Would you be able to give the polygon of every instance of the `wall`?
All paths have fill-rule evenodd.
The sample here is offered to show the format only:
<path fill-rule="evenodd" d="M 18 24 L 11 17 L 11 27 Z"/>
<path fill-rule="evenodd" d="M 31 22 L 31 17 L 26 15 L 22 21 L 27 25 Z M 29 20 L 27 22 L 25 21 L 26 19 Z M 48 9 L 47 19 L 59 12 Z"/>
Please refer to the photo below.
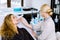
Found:
<path fill-rule="evenodd" d="M 14 7 L 12 8 L 17 7 L 21 7 L 21 0 L 11 0 L 11 7 Z"/>
<path fill-rule="evenodd" d="M 32 2 L 32 6 L 35 8 L 40 9 L 40 8 L 42 4 L 46 4 L 50 5 L 51 4 L 51 0 L 33 0 Z"/>
<path fill-rule="evenodd" d="M 8 1 L 6 0 L 0 0 L 1 5 L 2 3 L 6 3 Z"/>
<path fill-rule="evenodd" d="M 51 5 L 51 0 L 24 0 L 24 7 L 33 7 L 39 9 L 40 9 L 40 8 L 42 4 L 46 4 Z"/>
<path fill-rule="evenodd" d="M 24 7 L 33 7 L 39 9 L 40 8 L 42 4 L 46 4 L 50 5 L 51 4 L 51 0 L 24 0 Z M 6 3 L 8 1 L 4 0 L 0 0 L 0 3 Z M 13 0 L 13 1 L 14 1 L 15 0 Z M 19 0 L 17 0 L 17 1 L 18 1 Z M 15 4 L 16 4 L 16 3 L 15 2 Z M 20 4 L 19 3 L 19 5 L 20 5 Z"/>
<path fill-rule="evenodd" d="M 34 0 L 24 0 L 24 7 L 32 7 L 32 1 Z"/>

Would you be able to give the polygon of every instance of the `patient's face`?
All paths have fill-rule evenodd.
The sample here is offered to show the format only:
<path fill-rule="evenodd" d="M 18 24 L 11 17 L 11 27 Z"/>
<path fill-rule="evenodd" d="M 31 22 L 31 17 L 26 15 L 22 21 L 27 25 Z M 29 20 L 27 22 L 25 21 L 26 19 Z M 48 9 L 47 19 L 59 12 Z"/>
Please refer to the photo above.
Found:
<path fill-rule="evenodd" d="M 17 25 L 18 23 L 17 17 L 13 15 L 12 14 L 11 18 L 14 25 Z"/>

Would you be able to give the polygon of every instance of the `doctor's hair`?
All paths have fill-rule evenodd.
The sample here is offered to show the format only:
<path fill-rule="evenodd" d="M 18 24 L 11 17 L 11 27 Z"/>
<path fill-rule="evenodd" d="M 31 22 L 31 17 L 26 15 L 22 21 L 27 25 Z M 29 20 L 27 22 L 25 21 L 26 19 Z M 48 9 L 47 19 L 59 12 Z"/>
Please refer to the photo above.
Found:
<path fill-rule="evenodd" d="M 50 16 L 53 14 L 52 10 L 48 4 L 43 4 L 40 9 L 40 11 L 48 13 Z M 50 8 L 47 8 L 48 7 Z"/>

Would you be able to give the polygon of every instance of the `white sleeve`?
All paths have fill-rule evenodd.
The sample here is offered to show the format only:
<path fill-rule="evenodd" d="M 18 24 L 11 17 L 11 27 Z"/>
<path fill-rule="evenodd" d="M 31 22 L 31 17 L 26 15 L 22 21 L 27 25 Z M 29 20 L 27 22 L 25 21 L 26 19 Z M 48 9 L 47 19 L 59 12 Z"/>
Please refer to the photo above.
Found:
<path fill-rule="evenodd" d="M 50 21 L 49 23 L 46 24 L 46 26 L 42 32 L 42 33 L 39 37 L 38 35 L 38 39 L 43 40 L 45 40 L 50 34 L 52 30 L 52 28 L 51 28 L 53 24 L 52 25 Z"/>

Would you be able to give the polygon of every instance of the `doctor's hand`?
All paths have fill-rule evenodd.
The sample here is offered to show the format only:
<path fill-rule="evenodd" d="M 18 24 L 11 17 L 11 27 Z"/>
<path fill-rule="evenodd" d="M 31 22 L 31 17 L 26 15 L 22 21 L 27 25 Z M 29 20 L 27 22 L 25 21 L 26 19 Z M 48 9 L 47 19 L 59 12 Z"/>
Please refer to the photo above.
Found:
<path fill-rule="evenodd" d="M 32 34 L 37 40 L 38 37 L 36 33 L 32 30 Z"/>

